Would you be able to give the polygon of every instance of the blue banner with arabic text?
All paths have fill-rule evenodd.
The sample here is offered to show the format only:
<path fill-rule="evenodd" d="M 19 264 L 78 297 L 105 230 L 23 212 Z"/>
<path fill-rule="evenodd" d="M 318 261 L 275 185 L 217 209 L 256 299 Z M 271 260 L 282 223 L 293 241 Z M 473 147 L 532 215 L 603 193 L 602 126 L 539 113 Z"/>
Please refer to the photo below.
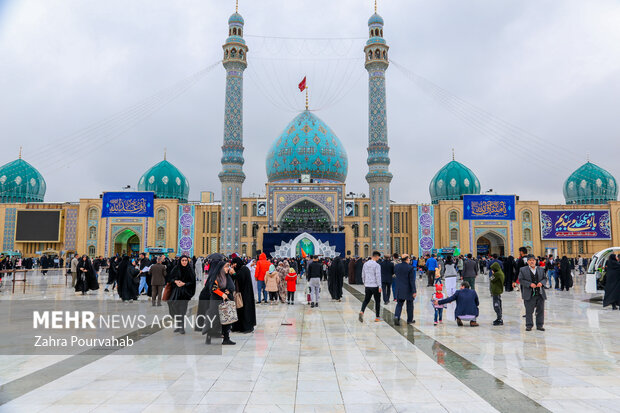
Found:
<path fill-rule="evenodd" d="M 111 217 L 154 217 L 154 192 L 107 192 L 103 194 L 102 211 L 102 218 Z"/>
<path fill-rule="evenodd" d="M 541 222 L 541 234 L 543 240 L 577 240 L 592 239 L 611 240 L 611 235 L 610 212 L 607 210 L 540 210 Z"/>
<path fill-rule="evenodd" d="M 463 195 L 464 220 L 515 220 L 515 209 L 516 197 L 512 195 Z"/>

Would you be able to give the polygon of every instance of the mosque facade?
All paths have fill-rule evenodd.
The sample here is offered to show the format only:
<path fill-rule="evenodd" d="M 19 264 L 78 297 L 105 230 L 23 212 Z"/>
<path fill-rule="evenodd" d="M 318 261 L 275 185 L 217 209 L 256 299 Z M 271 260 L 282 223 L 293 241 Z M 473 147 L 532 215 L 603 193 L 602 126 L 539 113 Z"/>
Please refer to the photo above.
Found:
<path fill-rule="evenodd" d="M 369 109 L 367 175 L 368 193 L 357 195 L 347 192 L 346 181 L 349 165 L 346 149 L 333 130 L 308 108 L 297 115 L 278 135 L 266 154 L 267 183 L 264 197 L 243 196 L 244 169 L 243 146 L 243 73 L 248 63 L 248 48 L 243 37 L 244 19 L 237 11 L 229 19 L 229 33 L 223 48 L 223 64 L 226 71 L 225 117 L 220 174 L 221 200 L 215 201 L 212 193 L 202 193 L 199 201 L 189 201 L 190 183 L 186 176 L 166 158 L 147 170 L 137 181 L 138 191 L 154 193 L 151 217 L 101 217 L 105 206 L 102 198 L 81 199 L 77 202 L 45 203 L 46 182 L 42 175 L 21 157 L 0 167 L 0 224 L 3 252 L 32 256 L 41 254 L 107 256 L 145 251 L 202 256 L 217 252 L 254 256 L 261 250 L 275 256 L 325 255 L 368 256 L 375 250 L 385 253 L 406 253 L 418 256 L 428 253 L 457 251 L 479 255 L 516 255 L 521 246 L 538 255 L 589 256 L 604 248 L 620 245 L 620 205 L 616 180 L 609 172 L 588 161 L 567 178 L 563 188 L 566 205 L 546 205 L 514 197 L 514 219 L 466 219 L 465 195 L 481 195 L 481 182 L 472 170 L 454 158 L 438 170 L 429 184 L 430 203 L 426 204 L 403 204 L 390 202 L 390 163 L 387 124 L 386 87 L 389 48 L 383 36 L 384 21 L 376 12 L 369 20 L 369 39 L 364 48 L 366 69 L 369 75 Z M 26 221 L 28 211 L 46 212 L 40 222 Z"/>

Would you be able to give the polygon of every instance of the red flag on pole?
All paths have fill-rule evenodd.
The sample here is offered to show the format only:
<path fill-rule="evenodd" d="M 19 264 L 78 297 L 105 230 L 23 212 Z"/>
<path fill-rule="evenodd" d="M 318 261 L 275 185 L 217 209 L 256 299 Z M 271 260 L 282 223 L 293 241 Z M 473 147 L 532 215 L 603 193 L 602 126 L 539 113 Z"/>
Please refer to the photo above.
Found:
<path fill-rule="evenodd" d="M 301 82 L 300 82 L 298 86 L 300 90 L 300 92 L 303 92 L 306 88 L 306 78 L 305 76 Z"/>

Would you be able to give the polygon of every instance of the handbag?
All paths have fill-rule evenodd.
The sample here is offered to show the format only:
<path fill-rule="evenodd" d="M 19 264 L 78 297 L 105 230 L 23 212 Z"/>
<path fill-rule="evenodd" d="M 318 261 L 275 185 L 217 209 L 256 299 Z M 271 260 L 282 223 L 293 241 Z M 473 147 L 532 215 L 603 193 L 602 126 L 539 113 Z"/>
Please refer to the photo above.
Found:
<path fill-rule="evenodd" d="M 218 305 L 218 309 L 220 320 L 220 325 L 227 325 L 232 324 L 238 321 L 237 310 L 235 302 L 231 300 L 227 300 Z"/>
<path fill-rule="evenodd" d="M 162 301 L 164 301 L 164 302 L 169 300 L 172 292 L 172 283 L 168 283 L 165 287 L 162 296 Z"/>
<path fill-rule="evenodd" d="M 239 309 L 243 307 L 244 303 L 243 304 L 243 299 L 241 294 L 239 291 L 238 283 L 235 281 L 236 290 L 233 294 L 234 301 L 237 309 Z"/>

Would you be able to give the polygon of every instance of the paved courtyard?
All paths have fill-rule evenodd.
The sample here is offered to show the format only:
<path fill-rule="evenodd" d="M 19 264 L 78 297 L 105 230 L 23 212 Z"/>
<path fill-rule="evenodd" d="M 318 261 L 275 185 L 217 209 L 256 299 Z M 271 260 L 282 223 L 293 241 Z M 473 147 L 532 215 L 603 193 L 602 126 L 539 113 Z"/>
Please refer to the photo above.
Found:
<path fill-rule="evenodd" d="M 431 289 L 418 279 L 418 296 L 415 307 L 415 326 L 394 326 L 391 320 L 394 302 L 383 311 L 383 321 L 376 323 L 371 310 L 367 310 L 364 324 L 357 321 L 362 287 L 346 285 L 343 302 L 331 302 L 324 283 L 320 308 L 312 309 L 305 304 L 304 284 L 299 285 L 296 305 L 257 306 L 258 325 L 253 335 L 232 334 L 237 346 L 224 347 L 222 355 L 179 355 L 165 356 L 102 354 L 65 356 L 0 356 L 0 412 L 151 412 L 165 411 L 196 412 L 414 412 L 492 412 L 553 411 L 557 412 L 620 411 L 620 333 L 617 327 L 620 313 L 602 309 L 600 302 L 589 302 L 590 295 L 582 294 L 584 281 L 582 276 L 575 279 L 577 288 L 569 293 L 550 290 L 546 310 L 546 332 L 525 332 L 522 303 L 517 293 L 504 293 L 505 326 L 491 327 L 494 316 L 486 280 L 479 276 L 477 286 L 481 303 L 480 328 L 457 327 L 450 312 L 444 315 L 444 325 L 433 326 L 430 299 Z M 38 274 L 24 295 L 19 291 L 12 296 L 6 282 L 0 300 L 33 300 L 40 299 L 100 301 L 114 299 L 101 289 L 95 294 L 84 297 L 72 294 L 60 276 L 50 274 L 45 281 Z M 181 337 L 164 328 L 136 342 L 137 347 L 172 341 L 180 347 L 202 341 L 202 336 L 192 331 Z M 153 311 L 165 312 L 165 306 Z"/>

